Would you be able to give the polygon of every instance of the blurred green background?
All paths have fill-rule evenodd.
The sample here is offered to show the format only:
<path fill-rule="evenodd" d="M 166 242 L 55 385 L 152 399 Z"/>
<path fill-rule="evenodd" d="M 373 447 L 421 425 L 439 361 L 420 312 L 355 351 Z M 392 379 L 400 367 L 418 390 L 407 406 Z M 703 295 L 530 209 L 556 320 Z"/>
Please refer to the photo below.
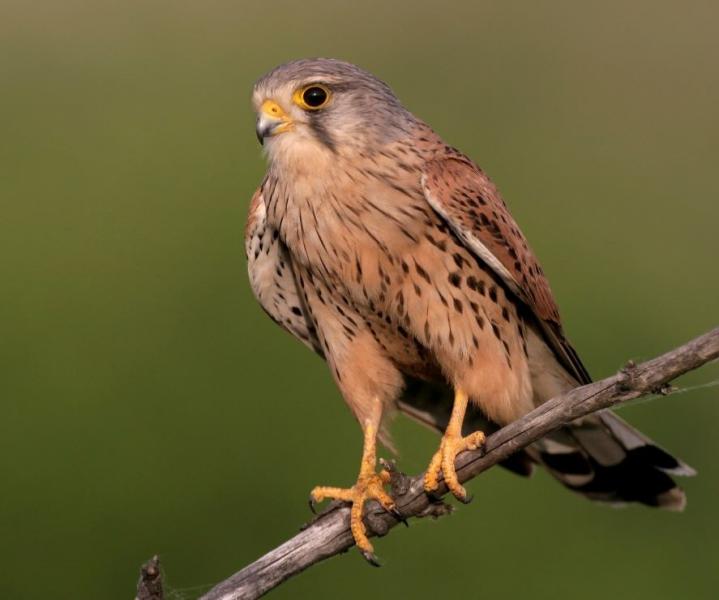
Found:
<path fill-rule="evenodd" d="M 314 484 L 351 484 L 356 473 L 362 438 L 322 362 L 267 319 L 251 296 L 246 276 L 242 234 L 248 202 L 265 169 L 248 99 L 254 79 L 286 59 L 322 55 L 353 60 L 389 82 L 408 107 L 481 164 L 495 179 L 548 271 L 571 337 L 594 376 L 609 375 L 630 358 L 644 360 L 718 324 L 719 182 L 719 5 L 715 2 L 389 2 L 87 1 L 3 1 L 0 5 L 0 407 L 0 598 L 132 598 L 139 565 L 156 552 L 162 555 L 172 599 L 189 599 L 290 536 L 308 517 L 306 495 Z M 417 522 L 375 544 L 386 568 L 370 570 L 355 551 L 317 566 L 274 591 L 272 598 L 385 597 L 715 599 L 719 582 L 719 455 L 717 388 L 709 387 L 621 410 L 623 415 L 699 469 L 699 477 L 685 481 L 690 503 L 683 516 L 634 507 L 613 511 L 569 494 L 542 472 L 529 482 L 495 469 L 470 484 L 476 502 L 439 522 Z M 436 447 L 437 437 L 400 418 L 394 426 L 405 471 L 420 472 Z M 691 386 L 719 379 L 715 364 L 681 381 Z"/>

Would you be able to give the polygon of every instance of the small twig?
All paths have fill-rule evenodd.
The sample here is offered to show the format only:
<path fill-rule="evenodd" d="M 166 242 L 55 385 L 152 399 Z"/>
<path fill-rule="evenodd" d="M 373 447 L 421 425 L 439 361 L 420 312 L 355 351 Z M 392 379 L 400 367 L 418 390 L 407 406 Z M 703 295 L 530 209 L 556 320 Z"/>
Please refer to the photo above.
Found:
<path fill-rule="evenodd" d="M 666 390 L 669 382 L 683 374 L 719 357 L 719 327 L 657 358 L 640 364 L 628 363 L 618 374 L 579 388 L 550 400 L 522 418 L 506 426 L 490 436 L 482 448 L 461 454 L 457 461 L 457 473 L 461 483 L 469 480 L 556 429 L 587 414 L 638 398 Z M 345 551 L 354 544 L 349 527 L 349 508 L 336 504 L 323 513 L 292 538 L 210 590 L 199 600 L 254 600 L 288 579 L 314 564 Z M 425 516 L 440 516 L 448 510 L 440 498 L 448 492 L 443 482 L 432 499 L 423 491 L 423 474 L 409 479 L 395 471 L 393 491 L 398 509 L 404 519 Z M 377 503 L 369 503 L 366 509 L 368 526 L 374 533 L 384 535 L 400 521 L 381 509 Z"/>
<path fill-rule="evenodd" d="M 142 566 L 140 578 L 138 582 L 136 600 L 164 600 L 162 580 L 159 557 L 156 555 Z"/>

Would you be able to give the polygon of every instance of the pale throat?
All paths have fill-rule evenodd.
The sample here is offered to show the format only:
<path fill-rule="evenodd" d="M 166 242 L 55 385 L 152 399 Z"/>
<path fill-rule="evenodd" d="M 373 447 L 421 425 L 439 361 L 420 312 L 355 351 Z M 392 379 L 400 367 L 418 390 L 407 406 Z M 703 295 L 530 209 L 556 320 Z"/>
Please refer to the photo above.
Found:
<path fill-rule="evenodd" d="M 266 155 L 269 161 L 270 170 L 274 172 L 276 176 L 292 180 L 299 178 L 318 178 L 326 174 L 328 169 L 336 167 L 337 155 L 324 146 L 309 133 L 296 129 L 272 137 L 266 144 L 265 149 Z"/>

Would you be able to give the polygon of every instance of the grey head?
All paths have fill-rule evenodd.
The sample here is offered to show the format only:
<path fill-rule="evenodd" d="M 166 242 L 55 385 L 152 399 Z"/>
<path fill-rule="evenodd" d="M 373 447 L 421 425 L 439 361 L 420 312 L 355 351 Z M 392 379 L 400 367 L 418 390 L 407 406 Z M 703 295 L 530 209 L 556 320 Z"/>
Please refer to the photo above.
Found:
<path fill-rule="evenodd" d="M 258 80 L 254 86 L 252 99 L 257 116 L 257 138 L 267 147 L 269 155 L 281 145 L 284 149 L 292 143 L 321 145 L 325 150 L 335 153 L 345 149 L 367 149 L 406 137 L 410 134 L 417 121 L 401 104 L 389 86 L 368 72 L 350 63 L 334 59 L 317 58 L 292 61 L 276 67 Z"/>

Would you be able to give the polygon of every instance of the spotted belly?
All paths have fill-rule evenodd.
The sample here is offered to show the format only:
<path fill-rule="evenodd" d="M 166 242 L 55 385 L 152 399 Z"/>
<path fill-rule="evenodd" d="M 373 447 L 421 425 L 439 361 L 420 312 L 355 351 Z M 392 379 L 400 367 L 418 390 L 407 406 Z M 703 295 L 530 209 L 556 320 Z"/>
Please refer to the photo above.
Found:
<path fill-rule="evenodd" d="M 484 264 L 460 244 L 440 221 L 436 221 L 411 251 L 395 257 L 394 261 L 380 260 L 381 270 L 386 273 L 386 290 L 375 299 L 372 313 L 363 317 L 382 347 L 401 371 L 412 376 L 431 381 L 447 381 L 456 387 L 461 387 L 489 417 L 499 423 L 510 422 L 533 408 L 533 394 L 529 368 L 523 307 Z"/>

